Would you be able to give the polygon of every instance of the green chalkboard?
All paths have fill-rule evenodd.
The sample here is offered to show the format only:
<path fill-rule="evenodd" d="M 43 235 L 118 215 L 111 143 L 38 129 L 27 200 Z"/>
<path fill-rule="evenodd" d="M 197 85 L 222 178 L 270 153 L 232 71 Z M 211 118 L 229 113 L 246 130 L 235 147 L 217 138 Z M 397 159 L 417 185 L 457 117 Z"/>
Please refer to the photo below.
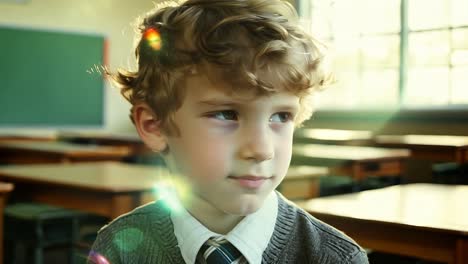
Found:
<path fill-rule="evenodd" d="M 104 37 L 96 35 L 7 27 L 0 27 L 0 127 L 99 127 L 103 126 L 104 113 L 104 86 L 103 77 L 95 68 L 104 64 Z"/>

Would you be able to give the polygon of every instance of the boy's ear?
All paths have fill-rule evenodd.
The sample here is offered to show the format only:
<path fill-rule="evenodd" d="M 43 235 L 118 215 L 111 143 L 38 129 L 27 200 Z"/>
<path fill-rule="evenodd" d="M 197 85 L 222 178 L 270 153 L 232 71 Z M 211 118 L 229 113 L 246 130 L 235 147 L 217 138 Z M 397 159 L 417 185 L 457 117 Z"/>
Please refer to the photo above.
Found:
<path fill-rule="evenodd" d="M 161 152 L 166 149 L 167 145 L 166 137 L 163 133 L 160 125 L 161 123 L 156 116 L 152 110 L 147 104 L 142 103 L 133 106 L 132 116 L 138 133 L 145 144 L 152 150 L 156 152 Z"/>

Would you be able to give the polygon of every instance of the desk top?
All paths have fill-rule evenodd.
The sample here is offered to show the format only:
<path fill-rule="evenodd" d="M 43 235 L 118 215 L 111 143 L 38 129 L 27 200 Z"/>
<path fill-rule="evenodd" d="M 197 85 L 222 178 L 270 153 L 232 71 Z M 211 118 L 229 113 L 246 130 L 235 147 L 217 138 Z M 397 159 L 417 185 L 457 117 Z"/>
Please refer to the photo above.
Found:
<path fill-rule="evenodd" d="M 8 183 L 0 182 L 0 194 L 3 194 L 11 192 L 14 188 L 14 185 L 10 183 Z"/>
<path fill-rule="evenodd" d="M 310 158 L 339 160 L 356 161 L 377 160 L 395 158 L 406 158 L 410 156 L 410 151 L 405 149 L 391 149 L 370 147 L 351 146 L 312 144 L 293 145 L 293 155 L 304 156 Z"/>
<path fill-rule="evenodd" d="M 54 141 L 47 142 L 41 141 L 5 141 L 0 143 L 0 149 L 7 150 L 15 150 L 22 151 L 37 152 L 47 154 L 56 154 L 69 156 L 76 157 L 90 157 L 88 156 L 97 157 L 101 156 L 114 157 L 119 157 L 126 156 L 131 154 L 131 150 L 127 147 L 119 147 L 103 146 L 74 144 L 70 143 Z"/>
<path fill-rule="evenodd" d="M 284 180 L 291 180 L 308 179 L 324 177 L 330 173 L 330 169 L 328 167 L 312 166 L 290 166 Z"/>
<path fill-rule="evenodd" d="M 459 234 L 468 235 L 468 186 L 458 185 L 414 184 L 408 184 L 389 187 L 381 189 L 365 191 L 358 193 L 318 198 L 299 203 L 299 206 L 312 214 L 333 215 L 347 218 L 351 218 L 412 226 L 416 228 L 443 230 Z"/>
<path fill-rule="evenodd" d="M 104 132 L 98 133 L 94 132 L 75 132 L 77 133 L 69 132 L 59 133 L 58 137 L 65 140 L 74 139 L 85 139 L 108 142 L 122 143 L 126 143 L 143 144 L 142 140 L 140 138 L 137 133 L 118 133 Z"/>
<path fill-rule="evenodd" d="M 349 130 L 327 129 L 310 128 L 308 129 L 299 129 L 297 133 L 299 136 L 315 140 L 324 141 L 364 141 L 372 139 L 373 135 L 371 131 L 359 130 Z"/>
<path fill-rule="evenodd" d="M 407 147 L 416 146 L 414 147 L 421 146 L 421 147 L 428 146 L 454 147 L 468 147 L 468 136 L 456 136 L 434 135 L 381 135 L 375 137 L 375 141 L 377 144 L 398 146 Z"/>
<path fill-rule="evenodd" d="M 122 192 L 138 192 L 151 190 L 157 182 L 168 175 L 166 170 L 158 167 L 152 166 L 133 165 L 115 162 L 94 162 L 90 163 L 53 164 L 35 165 L 22 165 L 0 166 L 0 180 L 16 183 L 48 184 L 56 186 L 61 186 L 81 189 L 115 193 Z"/>

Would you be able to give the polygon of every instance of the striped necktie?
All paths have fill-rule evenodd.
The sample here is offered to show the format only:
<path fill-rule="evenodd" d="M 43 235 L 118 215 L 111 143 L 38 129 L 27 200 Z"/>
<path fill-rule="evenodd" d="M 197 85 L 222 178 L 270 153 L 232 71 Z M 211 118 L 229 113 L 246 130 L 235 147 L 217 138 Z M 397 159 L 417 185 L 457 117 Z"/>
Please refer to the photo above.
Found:
<path fill-rule="evenodd" d="M 205 242 L 202 246 L 198 254 L 196 263 L 201 264 L 237 264 L 243 264 L 247 262 L 244 256 L 229 242 L 223 237 L 212 237 Z"/>

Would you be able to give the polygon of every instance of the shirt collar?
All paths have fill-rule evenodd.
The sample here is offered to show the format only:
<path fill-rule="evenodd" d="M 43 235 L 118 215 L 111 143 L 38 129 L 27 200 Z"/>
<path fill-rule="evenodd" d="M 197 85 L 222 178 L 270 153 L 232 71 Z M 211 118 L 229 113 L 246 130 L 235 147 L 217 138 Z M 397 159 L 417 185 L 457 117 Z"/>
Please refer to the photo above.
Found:
<path fill-rule="evenodd" d="M 275 192 L 271 192 L 260 209 L 253 213 L 248 215 L 227 234 L 224 237 L 238 249 L 247 260 L 251 264 L 261 263 L 263 253 L 267 246 L 273 233 L 278 211 L 278 199 Z M 183 208 L 178 213 L 171 213 L 171 218 L 174 228 L 174 233 L 177 239 L 181 253 L 186 263 L 195 263 L 196 257 L 201 246 L 211 237 L 221 235 L 211 231 L 204 226 Z"/>

